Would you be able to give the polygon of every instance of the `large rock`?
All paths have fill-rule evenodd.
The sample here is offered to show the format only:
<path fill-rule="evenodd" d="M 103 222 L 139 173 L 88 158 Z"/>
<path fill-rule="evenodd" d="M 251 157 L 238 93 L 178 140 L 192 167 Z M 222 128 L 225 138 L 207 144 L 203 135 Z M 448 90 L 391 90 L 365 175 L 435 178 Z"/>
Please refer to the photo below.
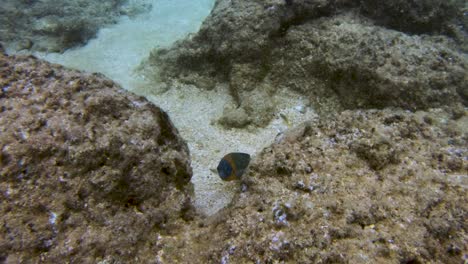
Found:
<path fill-rule="evenodd" d="M 175 232 L 180 222 L 190 218 L 191 208 L 190 198 L 192 193 L 191 172 L 188 149 L 164 111 L 141 98 L 125 91 L 103 76 L 70 70 L 38 60 L 33 57 L 0 56 L 0 262 L 14 263 L 27 262 L 67 262 L 96 263 L 101 260 L 132 261 L 149 253 L 153 256 L 158 252 L 157 238 L 159 234 Z"/>
<path fill-rule="evenodd" d="M 468 195 L 468 165 L 466 161 L 468 154 L 468 116 L 466 112 L 456 117 L 439 109 L 412 113 L 404 111 L 387 110 L 346 111 L 332 118 L 310 122 L 278 138 L 277 143 L 265 149 L 254 161 L 239 188 L 239 192 L 229 208 L 208 220 L 201 220 L 197 227 L 189 228 L 191 237 L 179 235 L 162 241 L 169 248 L 180 248 L 177 252 L 163 253 L 161 257 L 169 262 L 220 263 L 462 263 L 467 260 L 468 248 Z"/>
<path fill-rule="evenodd" d="M 13 50 L 21 50 L 25 49 L 52 52 L 61 52 L 68 48 L 83 44 L 96 35 L 97 31 L 102 27 L 116 22 L 120 15 L 126 15 L 133 16 L 139 13 L 149 10 L 151 7 L 147 0 L 137 2 L 126 0 L 109 0 L 103 1 L 81 0 L 43 0 L 39 1 L 35 0 L 2 0 L 0 7 L 0 43 Z"/>
<path fill-rule="evenodd" d="M 377 27 L 357 17 L 345 15 L 331 18 L 318 19 L 312 22 L 292 28 L 278 41 L 280 48 L 273 50 L 272 54 L 271 69 L 266 79 L 275 85 L 301 91 L 309 95 L 311 99 L 327 97 L 331 92 L 344 108 L 382 108 L 390 106 L 413 110 L 445 106 L 468 105 L 468 57 L 449 48 L 445 45 L 427 37 L 409 36 L 396 31 Z"/>
<path fill-rule="evenodd" d="M 256 105 L 274 104 L 270 95 L 281 89 L 295 90 L 309 97 L 314 107 L 320 112 L 354 108 L 379 108 L 394 106 L 412 110 L 443 106 L 458 107 L 468 104 L 468 60 L 466 54 L 460 52 L 454 40 L 443 35 L 437 36 L 408 35 L 404 32 L 438 33 L 457 22 L 452 19 L 462 20 L 461 2 L 431 1 L 421 1 L 421 5 L 400 4 L 402 18 L 396 18 L 397 11 L 387 12 L 376 10 L 372 14 L 370 1 L 357 2 L 344 0 L 338 1 L 280 1 L 218 0 L 210 16 L 206 19 L 198 33 L 167 48 L 153 51 L 145 65 L 157 81 L 170 82 L 174 79 L 210 90 L 218 83 L 224 82 L 229 84 L 231 94 L 242 110 L 250 116 L 265 115 L 272 116 L 270 111 Z M 221 124 L 239 126 L 235 119 L 230 122 L 231 111 L 225 111 Z M 267 122 L 263 120 L 254 124 L 262 127 Z M 461 26 L 460 35 L 466 34 L 466 29 Z M 453 13 L 455 17 L 445 16 L 446 12 Z M 257 102 L 251 102 L 254 97 L 260 98 Z M 400 28 L 393 25 L 401 21 Z M 259 92 L 268 96 L 256 96 Z M 425 15 L 424 19 L 417 14 Z"/>
<path fill-rule="evenodd" d="M 276 143 L 257 156 L 237 187 L 239 191 L 229 207 L 209 218 L 196 217 L 190 204 L 190 171 L 187 149 L 163 112 L 140 98 L 123 91 L 101 76 L 70 71 L 29 57 L 0 57 L 0 130 L 0 212 L 0 262 L 87 262 L 224 263 L 409 263 L 462 263 L 467 257 L 468 171 L 467 113 L 464 109 L 448 112 L 441 109 L 412 112 L 392 109 L 376 110 L 349 110 L 328 119 L 313 120 L 276 138 Z"/>

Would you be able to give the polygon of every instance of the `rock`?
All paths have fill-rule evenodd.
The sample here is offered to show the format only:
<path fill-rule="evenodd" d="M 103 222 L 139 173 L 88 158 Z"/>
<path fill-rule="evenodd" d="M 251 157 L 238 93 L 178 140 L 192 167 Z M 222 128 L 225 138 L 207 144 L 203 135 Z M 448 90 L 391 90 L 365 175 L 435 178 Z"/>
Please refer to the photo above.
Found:
<path fill-rule="evenodd" d="M 191 261 L 203 263 L 210 262 L 216 263 L 228 258 L 230 263 L 266 263 L 278 261 L 300 263 L 323 262 L 357 263 L 367 262 L 390 263 L 401 261 L 455 263 L 463 262 L 467 253 L 465 230 L 468 226 L 465 220 L 468 210 L 466 162 L 459 166 L 451 167 L 451 160 L 462 162 L 468 155 L 467 133 L 468 117 L 466 110 L 462 118 L 453 119 L 450 113 L 438 108 L 414 113 L 398 110 L 348 110 L 331 118 L 313 121 L 294 138 L 274 144 L 256 157 L 248 172 L 243 178 L 245 187 L 228 208 L 214 216 L 214 221 L 201 220 L 208 226 L 190 229 L 193 236 L 179 236 L 169 242 L 182 250 L 174 254 L 163 254 L 164 259 L 176 259 L 181 262 Z M 395 149 L 395 155 L 384 155 L 379 151 L 385 147 Z M 361 145 L 365 154 L 360 154 L 353 145 Z M 464 183 L 456 179 L 461 175 L 464 179 Z M 382 164 L 373 163 L 372 158 L 376 159 Z M 194 251 L 202 251 L 201 256 Z"/>
<path fill-rule="evenodd" d="M 223 116 L 219 119 L 219 123 L 224 126 L 230 128 L 242 128 L 248 125 L 251 121 L 244 108 L 235 108 L 231 106 L 227 106 L 224 110 L 223 112 Z"/>
<path fill-rule="evenodd" d="M 407 1 L 399 0 L 395 0 L 387 1 L 381 5 L 371 0 L 363 0 L 361 9 L 365 15 L 370 17 L 377 21 L 378 23 L 400 31 L 414 33 L 432 33 L 449 32 L 448 28 L 455 18 L 461 19 L 463 16 L 457 12 L 463 7 L 465 1 L 421 0 L 411 0 Z"/>
<path fill-rule="evenodd" d="M 169 119 L 166 113 L 142 98 L 125 91 L 102 75 L 83 73 L 47 63 L 32 57 L 11 57 L 1 54 L 0 60 L 0 206 L 2 227 L 0 231 L 0 262 L 20 262 L 26 259 L 32 262 L 93 262 L 118 260 L 128 262 L 149 252 L 157 255 L 158 247 L 155 242 L 159 234 L 177 232 L 177 226 L 189 219 L 192 212 L 190 198 L 192 194 L 191 171 L 188 148 Z"/>
<path fill-rule="evenodd" d="M 270 95 L 282 89 L 294 90 L 309 98 L 313 108 L 323 115 L 339 112 L 344 109 L 398 107 L 413 110 L 441 107 L 459 108 L 468 105 L 467 79 L 468 57 L 461 51 L 464 44 L 456 41 L 463 40 L 467 30 L 462 27 L 457 34 L 462 37 L 452 39 L 448 28 L 458 28 L 459 21 L 464 18 L 460 1 L 391 1 L 385 5 L 392 6 L 391 12 L 387 13 L 385 8 L 372 9 L 372 1 L 264 1 L 239 1 L 219 0 L 197 34 L 176 43 L 171 47 L 153 51 L 145 64 L 146 71 L 157 68 L 153 73 L 156 79 L 163 82 L 169 82 L 174 79 L 193 84 L 203 76 L 216 82 L 229 84 L 230 93 L 239 105 L 245 104 L 255 90 L 267 90 Z M 257 126 L 265 126 L 272 117 L 262 116 L 265 111 L 257 109 L 250 112 L 268 122 L 252 122 Z M 416 33 L 429 33 L 442 35 L 427 36 L 409 35 Z M 260 108 L 254 103 L 250 108 Z"/>
<path fill-rule="evenodd" d="M 26 1 L 4 0 L 0 6 L 0 42 L 13 51 L 18 51 L 23 49 L 27 49 L 36 51 L 57 52 L 62 52 L 69 48 L 85 44 L 89 39 L 93 38 L 101 27 L 115 23 L 120 15 L 125 15 L 134 16 L 144 12 L 150 10 L 151 6 L 147 0 L 137 2 L 122 0 L 100 1 L 83 0 L 79 1 L 69 0 L 60 1 L 50 0 L 44 0 L 38 1 L 30 0 Z"/>
<path fill-rule="evenodd" d="M 465 80 L 468 63 L 466 56 L 444 46 L 416 36 L 409 36 L 393 31 L 373 26 L 353 17 L 340 16 L 329 19 L 319 19 L 313 22 L 291 28 L 285 36 L 284 43 L 296 43 L 290 51 L 279 51 L 275 57 L 282 58 L 274 63 L 270 75 L 277 86 L 284 85 L 284 80 L 295 79 L 303 88 L 310 97 L 313 93 L 324 98 L 324 93 L 319 90 L 315 91 L 315 84 L 322 82 L 328 89 L 332 90 L 337 99 L 344 108 L 382 108 L 390 106 L 413 110 L 444 106 L 466 105 L 468 101 L 464 94 L 468 88 Z M 294 62 L 294 66 L 286 67 L 282 66 L 282 60 Z"/>
<path fill-rule="evenodd" d="M 267 125 L 274 115 L 275 107 L 273 100 L 268 93 L 257 88 L 256 90 L 247 92 L 241 95 L 241 100 L 242 104 L 236 107 L 229 105 L 226 106 L 220 119 L 219 118 L 219 123 L 227 128 L 243 128 L 247 126 L 262 127 Z"/>

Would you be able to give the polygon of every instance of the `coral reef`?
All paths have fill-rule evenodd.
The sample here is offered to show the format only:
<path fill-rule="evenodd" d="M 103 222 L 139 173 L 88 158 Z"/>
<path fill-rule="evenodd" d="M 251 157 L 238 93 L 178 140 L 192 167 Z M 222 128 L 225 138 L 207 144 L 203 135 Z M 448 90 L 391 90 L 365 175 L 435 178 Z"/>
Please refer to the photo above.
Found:
<path fill-rule="evenodd" d="M 120 15 L 125 15 L 134 16 L 147 10 L 151 7 L 147 0 L 138 2 L 125 0 L 94 1 L 88 0 L 67 0 L 63 1 L 49 0 L 36 1 L 32 0 L 25 0 L 21 1 L 13 0 L 3 0 L 0 6 L 0 42 L 10 49 L 18 51 L 23 49 L 53 52 L 61 52 L 74 46 L 83 44 L 93 37 L 101 27 L 115 22 Z"/>
<path fill-rule="evenodd" d="M 320 113 L 326 114 L 344 109 L 398 107 L 413 110 L 444 106 L 459 108 L 468 102 L 467 70 L 468 60 L 466 55 L 460 51 L 462 45 L 446 35 L 435 35 L 464 19 L 460 1 L 390 1 L 385 3 L 394 8 L 387 13 L 384 8 L 373 10 L 371 1 L 363 1 L 359 4 L 354 1 L 240 1 L 218 0 L 212 12 L 198 33 L 167 48 L 154 50 L 144 65 L 145 70 L 158 81 L 169 82 L 176 80 L 195 85 L 203 89 L 211 89 L 218 83 L 228 83 L 231 94 L 243 112 L 247 112 L 251 118 L 261 116 L 260 122 L 250 121 L 255 125 L 263 127 L 271 112 L 262 110 L 264 103 L 274 105 L 269 96 L 264 96 L 252 103 L 252 99 L 258 91 L 271 95 L 284 88 L 298 91 L 309 97 L 312 104 Z M 227 126 L 238 127 L 246 121 L 231 120 L 231 110 L 227 109 L 221 123 Z M 408 35 L 406 32 L 429 33 L 434 35 Z M 466 35 L 466 29 L 462 26 L 458 35 Z M 396 21 L 402 22 L 395 26 Z"/>
<path fill-rule="evenodd" d="M 125 91 L 111 81 L 97 74 L 85 74 L 41 61 L 33 57 L 0 55 L 0 223 L 0 262 L 14 263 L 26 262 L 96 262 L 100 259 L 129 261 L 146 251 L 158 254 L 157 236 L 161 233 L 172 233 L 182 221 L 191 217 L 192 208 L 190 200 L 194 188 L 190 182 L 192 173 L 187 146 L 173 126 L 166 113 L 139 97 Z"/>

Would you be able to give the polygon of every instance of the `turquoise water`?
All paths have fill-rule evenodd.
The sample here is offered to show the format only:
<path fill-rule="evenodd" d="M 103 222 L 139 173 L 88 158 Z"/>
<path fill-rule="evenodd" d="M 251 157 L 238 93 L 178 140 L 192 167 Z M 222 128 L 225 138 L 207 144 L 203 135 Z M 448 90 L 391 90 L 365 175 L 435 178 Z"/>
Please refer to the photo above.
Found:
<path fill-rule="evenodd" d="M 135 18 L 121 17 L 117 24 L 101 29 L 95 38 L 90 40 L 85 46 L 73 48 L 62 53 L 35 53 L 38 57 L 73 68 L 90 72 L 100 72 L 117 82 L 127 89 L 131 89 L 135 78 L 134 70 L 149 53 L 154 48 L 168 46 L 177 40 L 197 31 L 205 17 L 209 14 L 214 2 L 213 0 L 186 1 L 182 0 L 152 0 L 152 10 Z"/>

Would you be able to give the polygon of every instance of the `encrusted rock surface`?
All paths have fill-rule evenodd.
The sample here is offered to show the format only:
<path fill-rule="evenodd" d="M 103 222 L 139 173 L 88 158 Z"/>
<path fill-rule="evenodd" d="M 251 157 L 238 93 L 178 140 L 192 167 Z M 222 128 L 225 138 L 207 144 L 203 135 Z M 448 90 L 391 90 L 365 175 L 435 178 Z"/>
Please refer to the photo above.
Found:
<path fill-rule="evenodd" d="M 133 16 L 137 14 L 148 10 L 151 6 L 147 0 L 140 1 L 126 0 L 108 0 L 104 1 L 84 0 L 63 0 L 59 1 L 53 0 L 2 0 L 0 7 L 0 42 L 10 49 L 18 51 L 23 49 L 44 51 L 51 52 L 61 52 L 68 48 L 86 43 L 90 38 L 94 37 L 98 30 L 102 27 L 116 22 L 119 15 L 126 15 Z"/>
<path fill-rule="evenodd" d="M 201 219 L 198 227 L 189 227 L 191 236 L 178 236 L 163 240 L 168 248 L 180 248 L 180 251 L 163 253 L 161 257 L 166 260 L 192 261 L 198 263 L 463 263 L 468 260 L 468 161 L 468 113 L 455 117 L 440 109 L 412 112 L 387 110 L 346 111 L 328 120 L 318 120 L 304 125 L 286 135 L 277 143 L 266 149 L 256 158 L 239 189 L 239 194 L 229 208 L 210 219 Z"/>
<path fill-rule="evenodd" d="M 400 31 L 414 33 L 442 33 L 451 34 L 458 21 L 459 24 L 463 19 L 463 6 L 467 2 L 459 1 L 427 0 L 394 0 L 382 2 L 378 2 L 371 0 L 364 0 L 362 3 L 362 10 L 365 15 L 375 19 L 378 23 Z"/>
<path fill-rule="evenodd" d="M 95 263 L 100 260 L 137 261 L 136 257 L 149 253 L 158 254 L 157 234 L 174 232 L 179 224 L 190 218 L 192 186 L 190 182 L 192 174 L 187 146 L 173 126 L 166 113 L 149 103 L 144 98 L 128 93 L 103 76 L 70 70 L 38 60 L 33 57 L 8 57 L 1 54 L 0 62 L 0 262 L 12 263 L 63 262 Z"/>
<path fill-rule="evenodd" d="M 304 94 L 318 111 L 327 114 L 341 109 L 399 107 L 413 110 L 444 106 L 457 108 L 468 103 L 468 58 L 462 51 L 468 30 L 462 21 L 467 20 L 462 1 L 390 1 L 385 4 L 394 7 L 387 14 L 386 9 L 373 9 L 371 1 L 322 0 L 318 1 L 282 1 L 218 0 L 211 14 L 205 21 L 198 33 L 167 48 L 153 51 L 145 65 L 146 70 L 158 81 L 169 82 L 175 79 L 187 83 L 194 84 L 203 89 L 212 89 L 217 83 L 224 82 L 229 84 L 231 94 L 241 108 L 251 116 L 271 116 L 271 112 L 255 105 L 274 104 L 269 96 L 261 96 L 259 101 L 252 103 L 252 99 L 258 92 L 270 95 L 281 89 L 290 89 Z M 239 126 L 238 120 L 229 120 L 233 112 L 228 109 L 220 122 L 227 126 Z M 265 126 L 264 118 L 259 122 L 249 120 L 254 126 Z M 450 34 L 446 28 L 456 28 L 458 33 Z M 430 35 L 408 35 L 407 32 L 434 34 Z"/>
<path fill-rule="evenodd" d="M 355 17 L 346 15 L 332 18 L 318 19 L 313 22 L 291 28 L 280 41 L 280 49 L 273 51 L 273 61 L 270 73 L 266 77 L 271 83 L 301 91 L 314 98 L 326 97 L 327 92 L 335 95 L 341 106 L 348 108 L 381 108 L 393 106 L 414 110 L 442 106 L 454 106 L 468 103 L 468 62 L 467 57 L 448 48 L 443 43 L 438 43 L 429 38 L 405 35 L 399 32 L 376 27 Z M 292 51 L 287 51 L 288 42 Z"/>

